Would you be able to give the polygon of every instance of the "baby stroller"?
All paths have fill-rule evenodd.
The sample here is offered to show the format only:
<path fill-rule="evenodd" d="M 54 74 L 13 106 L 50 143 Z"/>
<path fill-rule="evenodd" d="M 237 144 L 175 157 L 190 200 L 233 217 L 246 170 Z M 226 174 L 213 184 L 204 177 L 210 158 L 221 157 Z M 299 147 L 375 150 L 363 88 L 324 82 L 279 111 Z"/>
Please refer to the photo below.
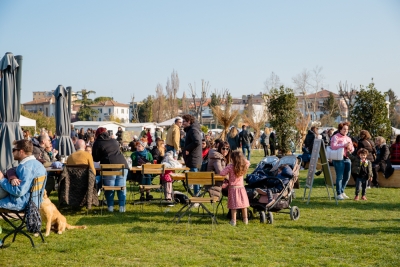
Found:
<path fill-rule="evenodd" d="M 260 222 L 263 223 L 267 222 L 271 225 L 273 222 L 273 212 L 289 213 L 292 220 L 297 220 L 300 215 L 299 207 L 295 206 L 291 207 L 290 205 L 295 196 L 294 185 L 298 179 L 300 167 L 301 167 L 301 159 L 291 155 L 289 156 L 285 156 L 278 161 L 270 171 L 270 175 L 254 183 L 251 183 L 245 186 L 248 193 L 250 205 L 253 209 L 253 213 L 258 212 L 260 217 Z M 293 174 L 285 179 L 277 177 L 278 168 L 283 165 L 288 165 L 287 169 L 289 166 Z M 268 192 L 270 189 L 270 194 L 259 195 L 255 194 L 255 188 L 263 189 Z M 289 212 L 280 212 L 284 209 L 289 209 Z M 283 182 L 287 180 L 287 184 Z"/>
<path fill-rule="evenodd" d="M 261 160 L 252 173 L 248 175 L 247 176 L 245 180 L 246 181 L 248 185 L 252 185 L 256 186 L 251 188 L 257 188 L 258 186 L 257 187 L 258 182 L 266 178 L 267 177 L 275 175 L 271 171 L 275 165 L 277 165 L 279 161 L 279 158 L 275 156 L 268 156 Z"/>

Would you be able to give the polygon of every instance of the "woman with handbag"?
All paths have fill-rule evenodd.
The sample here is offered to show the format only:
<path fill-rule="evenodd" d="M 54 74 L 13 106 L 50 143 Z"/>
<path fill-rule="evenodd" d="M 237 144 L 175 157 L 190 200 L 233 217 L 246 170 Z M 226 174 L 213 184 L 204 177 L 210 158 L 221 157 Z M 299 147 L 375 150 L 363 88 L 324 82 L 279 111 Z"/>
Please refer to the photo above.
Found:
<path fill-rule="evenodd" d="M 338 125 L 338 133 L 333 136 L 331 140 L 330 147 L 333 150 L 337 150 L 343 147 L 343 159 L 336 160 L 332 160 L 335 169 L 336 175 L 336 185 L 337 199 L 340 200 L 348 199 L 349 198 L 344 192 L 344 190 L 350 177 L 351 171 L 351 161 L 347 156 L 347 152 L 353 153 L 354 149 L 351 138 L 347 136 L 349 130 L 350 122 L 345 122 Z"/>

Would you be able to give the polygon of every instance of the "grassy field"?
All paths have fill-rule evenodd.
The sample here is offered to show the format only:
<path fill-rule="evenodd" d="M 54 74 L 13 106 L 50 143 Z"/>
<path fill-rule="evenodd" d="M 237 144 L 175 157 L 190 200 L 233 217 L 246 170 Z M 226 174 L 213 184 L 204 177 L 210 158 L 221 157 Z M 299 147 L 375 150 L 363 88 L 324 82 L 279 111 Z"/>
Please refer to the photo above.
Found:
<path fill-rule="evenodd" d="M 397 266 L 400 261 L 400 234 L 399 189 L 377 188 L 367 190 L 368 201 L 345 200 L 336 205 L 334 200 L 328 200 L 326 189 L 321 178 L 315 180 L 309 205 L 303 200 L 306 171 L 302 171 L 300 180 L 301 188 L 296 190 L 297 197 L 292 203 L 300 208 L 301 215 L 298 221 L 292 221 L 288 214 L 274 214 L 274 224 L 261 224 L 258 219 L 251 220 L 247 226 L 238 221 L 237 227 L 230 226 L 227 218 L 221 214 L 217 217 L 219 223 L 211 233 L 210 220 L 193 218 L 189 226 L 186 218 L 177 225 L 172 220 L 180 205 L 171 208 L 146 205 L 141 213 L 140 207 L 127 204 L 127 213 L 106 213 L 102 216 L 92 212 L 87 216 L 85 210 L 64 213 L 69 223 L 75 225 L 88 225 L 86 230 L 75 229 L 67 231 L 62 235 L 52 233 L 43 244 L 36 238 L 37 247 L 32 249 L 27 238 L 19 235 L 15 242 L 10 244 L 10 237 L 6 242 L 8 246 L 0 251 L 0 266 Z M 253 151 L 251 171 L 261 159 L 261 152 Z M 10 230 L 4 221 L 0 221 L 3 232 L 2 236 Z M 345 194 L 354 196 L 354 187 L 348 187 Z M 56 195 L 53 191 L 51 198 L 56 204 Z"/>

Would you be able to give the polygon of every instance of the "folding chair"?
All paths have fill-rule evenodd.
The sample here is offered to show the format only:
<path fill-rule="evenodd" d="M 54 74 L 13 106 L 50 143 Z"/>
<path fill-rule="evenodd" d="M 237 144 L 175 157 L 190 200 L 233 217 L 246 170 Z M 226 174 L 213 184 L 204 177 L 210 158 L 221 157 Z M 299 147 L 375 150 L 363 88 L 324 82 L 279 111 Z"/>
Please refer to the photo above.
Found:
<path fill-rule="evenodd" d="M 124 176 L 125 174 L 125 165 L 123 164 L 100 164 L 100 175 L 103 182 L 104 177 L 107 176 Z M 111 190 L 118 191 L 122 191 L 126 190 L 126 185 L 120 186 L 107 186 L 103 184 L 101 190 L 103 194 L 103 196 L 101 206 L 101 214 L 102 216 L 104 203 L 105 196 L 104 192 L 107 191 Z"/>
<path fill-rule="evenodd" d="M 9 236 L 13 234 L 13 238 L 12 242 L 14 242 L 18 233 L 20 233 L 28 237 L 33 247 L 35 247 L 34 243 L 30 235 L 29 235 L 23 230 L 26 226 L 26 209 L 18 211 L 6 209 L 0 209 L 0 215 L 14 230 L 7 234 L 2 240 L 2 244 L 0 244 L 1 249 L 4 245 L 5 241 Z M 38 208 L 40 210 L 40 205 L 42 201 L 43 192 L 45 187 L 47 176 L 46 175 L 34 178 L 32 185 L 30 189 L 30 196 L 28 202 L 34 201 Z M 44 243 L 44 238 L 41 232 L 39 230 L 39 235 Z M 28 203 L 26 208 L 30 205 Z"/>
<path fill-rule="evenodd" d="M 197 204 L 203 209 L 203 214 L 194 215 L 190 215 L 191 216 L 210 217 L 212 222 L 212 227 L 214 223 L 217 224 L 215 213 L 215 203 L 220 199 L 216 196 L 205 197 L 205 195 L 208 191 L 203 186 L 202 188 L 203 191 L 198 194 L 194 196 L 189 197 L 187 202 L 178 212 L 175 216 L 173 220 L 177 219 L 177 224 L 181 219 L 181 218 L 191 211 L 193 207 Z M 187 192 L 191 194 L 191 191 L 189 191 L 189 184 L 200 184 L 214 186 L 215 182 L 214 181 L 214 172 L 185 172 L 185 185 Z M 208 203 L 212 205 L 212 212 L 204 205 Z"/>
<path fill-rule="evenodd" d="M 141 196 L 146 191 L 152 190 L 159 189 L 160 193 L 160 197 L 159 199 L 149 200 L 139 199 L 138 201 L 134 201 L 134 204 L 141 204 L 143 210 L 143 204 L 152 203 L 156 202 L 160 204 L 161 204 L 163 199 L 162 194 L 163 196 L 162 184 L 156 185 L 149 184 L 147 183 L 151 183 L 145 179 L 150 179 L 152 178 L 147 178 L 146 175 L 164 175 L 165 171 L 165 165 L 163 164 L 143 164 L 142 167 L 142 179 L 140 183 L 139 184 L 139 192 Z"/>

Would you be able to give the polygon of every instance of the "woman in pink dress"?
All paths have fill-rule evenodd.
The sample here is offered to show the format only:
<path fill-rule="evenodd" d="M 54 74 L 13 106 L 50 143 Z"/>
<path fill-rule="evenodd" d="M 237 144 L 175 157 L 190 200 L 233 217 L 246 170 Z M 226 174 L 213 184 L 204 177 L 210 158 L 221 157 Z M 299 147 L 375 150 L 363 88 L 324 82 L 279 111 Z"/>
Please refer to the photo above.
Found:
<path fill-rule="evenodd" d="M 236 219 L 237 209 L 241 209 L 244 224 L 248 224 L 247 211 L 247 207 L 249 207 L 249 202 L 248 197 L 246 191 L 244 187 L 243 177 L 246 173 L 250 163 L 244 156 L 241 151 L 236 150 L 231 153 L 231 163 L 226 166 L 220 173 L 221 176 L 229 175 L 228 203 L 228 207 L 231 211 L 231 219 L 230 224 L 234 227 L 236 224 Z"/>

